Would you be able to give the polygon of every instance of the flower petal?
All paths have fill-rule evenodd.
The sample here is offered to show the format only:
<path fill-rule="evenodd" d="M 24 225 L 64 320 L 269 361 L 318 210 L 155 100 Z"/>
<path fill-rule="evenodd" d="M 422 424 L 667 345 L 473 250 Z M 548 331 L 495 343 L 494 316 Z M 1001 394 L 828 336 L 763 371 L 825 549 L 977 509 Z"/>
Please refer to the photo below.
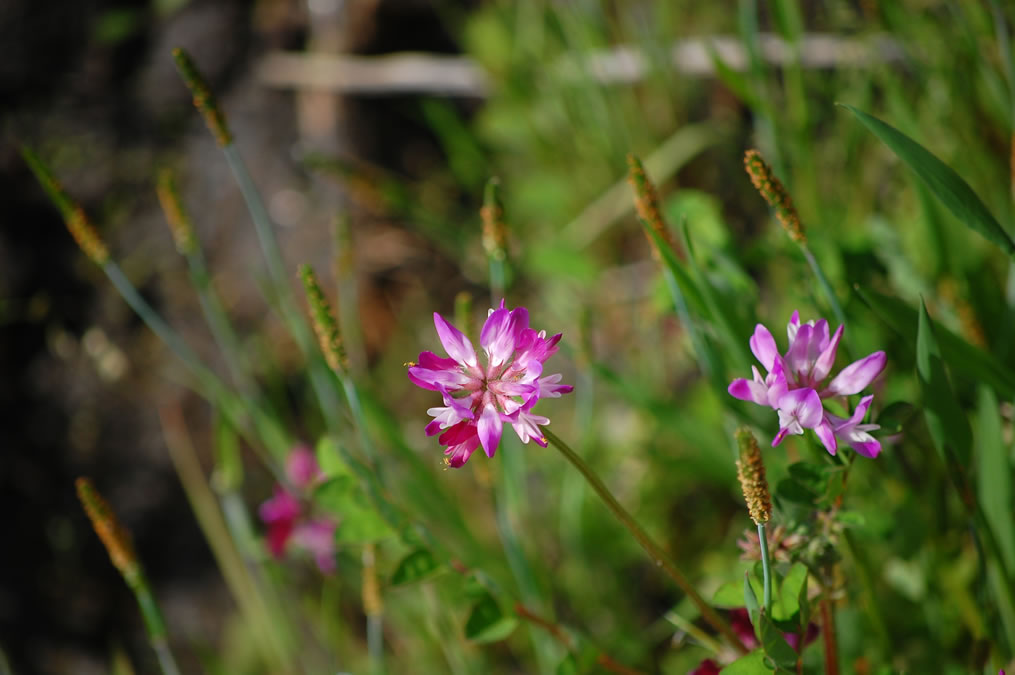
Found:
<path fill-rule="evenodd" d="M 768 389 L 763 383 L 756 380 L 747 380 L 743 378 L 738 378 L 731 383 L 728 388 L 728 393 L 739 400 L 750 401 L 760 405 L 768 405 Z"/>
<path fill-rule="evenodd" d="M 515 421 L 511 422 L 512 426 L 522 442 L 527 444 L 529 440 L 534 440 L 538 444 L 545 447 L 546 443 L 543 439 L 543 435 L 538 425 L 547 425 L 551 421 L 545 417 L 531 414 L 525 411 L 520 411 L 516 417 Z"/>
<path fill-rule="evenodd" d="M 807 382 L 810 373 L 812 362 L 810 355 L 811 340 L 813 328 L 810 324 L 804 324 L 798 327 L 795 338 L 791 342 L 784 359 L 785 365 L 791 375 L 796 378 L 796 382 Z"/>
<path fill-rule="evenodd" d="M 831 425 L 828 420 L 822 420 L 814 429 L 816 434 L 829 453 L 834 456 L 837 451 L 837 443 L 835 433 Z"/>
<path fill-rule="evenodd" d="M 487 405 L 483 410 L 477 424 L 477 430 L 481 444 L 488 457 L 493 457 L 495 453 L 502 434 L 502 421 L 499 412 L 491 405 Z"/>
<path fill-rule="evenodd" d="M 789 344 L 792 344 L 796 337 L 800 324 L 799 313 L 796 309 L 791 316 L 787 326 L 787 335 Z"/>
<path fill-rule="evenodd" d="M 502 307 L 493 311 L 488 317 L 482 329 L 480 337 L 480 344 L 488 355 L 491 366 L 495 366 L 506 362 L 511 358 L 522 335 L 528 328 L 528 313 L 525 308 L 520 307 L 510 311 Z"/>
<path fill-rule="evenodd" d="M 877 351 L 860 360 L 856 361 L 845 368 L 833 379 L 822 393 L 823 397 L 835 395 L 852 395 L 858 393 L 869 385 L 882 371 L 886 364 L 886 356 L 884 351 Z"/>
<path fill-rule="evenodd" d="M 753 336 L 750 338 L 749 343 L 752 352 L 761 364 L 765 367 L 766 371 L 771 371 L 775 362 L 779 355 L 775 341 L 769 330 L 763 324 L 757 324 Z"/>
<path fill-rule="evenodd" d="M 293 449 L 286 458 L 285 468 L 287 477 L 292 486 L 302 490 L 310 487 L 323 477 L 321 470 L 312 451 L 306 445 L 300 445 Z"/>
<path fill-rule="evenodd" d="M 835 361 L 837 350 L 844 328 L 841 324 L 818 357 L 811 372 L 811 383 L 817 385 L 825 379 L 829 373 Z"/>
<path fill-rule="evenodd" d="M 458 363 L 465 366 L 477 366 L 478 364 L 475 351 L 468 337 L 443 318 L 440 314 L 434 312 L 434 323 L 440 340 L 449 356 Z"/>
<path fill-rule="evenodd" d="M 410 381 L 421 388 L 433 391 L 438 391 L 444 388 L 454 391 L 468 384 L 473 378 L 461 371 L 462 366 L 455 360 L 448 358 L 442 358 L 431 352 L 422 352 L 419 356 L 419 364 L 409 368 L 407 374 Z"/>
<path fill-rule="evenodd" d="M 818 393 L 808 387 L 787 391 L 779 400 L 779 410 L 781 418 L 783 412 L 789 414 L 798 422 L 801 427 L 813 429 L 823 420 L 823 408 Z"/>

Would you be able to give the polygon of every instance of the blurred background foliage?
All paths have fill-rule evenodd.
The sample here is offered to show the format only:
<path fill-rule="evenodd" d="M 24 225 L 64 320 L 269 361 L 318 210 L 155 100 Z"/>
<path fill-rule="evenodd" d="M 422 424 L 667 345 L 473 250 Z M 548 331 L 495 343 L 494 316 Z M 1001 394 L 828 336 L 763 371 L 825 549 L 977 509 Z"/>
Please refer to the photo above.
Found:
<path fill-rule="evenodd" d="M 423 349 L 439 350 L 430 313 L 452 314 L 457 293 L 472 294 L 474 335 L 490 298 L 478 212 L 487 178 L 499 176 L 509 231 L 507 303 L 529 307 L 534 327 L 565 334 L 556 364 L 576 393 L 541 405 L 555 432 L 580 451 L 708 594 L 747 569 L 735 541 L 751 528 L 735 481 L 733 427 L 746 419 L 770 439 L 776 420 L 726 401 L 703 371 L 635 215 L 624 156 L 631 151 L 645 159 L 675 234 L 686 227 L 696 276 L 727 310 L 738 345 L 712 322 L 698 326 L 724 353 L 720 380 L 748 375 L 747 340 L 759 320 L 784 344 L 781 327 L 795 308 L 806 318 L 835 317 L 799 249 L 780 229 L 743 171 L 743 151 L 758 147 L 794 197 L 811 246 L 846 315 L 846 350 L 854 358 L 881 348 L 890 356 L 871 415 L 892 439 L 879 459 L 854 463 L 834 539 L 842 555 L 838 639 L 846 672 L 972 672 L 1015 645 L 997 646 L 999 620 L 963 509 L 917 415 L 916 310 L 922 297 L 937 324 L 991 355 L 1003 370 L 1015 368 L 1012 261 L 952 216 L 898 159 L 837 102 L 848 103 L 888 121 L 954 167 L 1012 233 L 1013 81 L 1010 6 L 969 2 L 609 2 L 594 0 L 456 3 L 261 1 L 251 4 L 163 0 L 79 8 L 80 27 L 21 3 L 2 24 L 49 31 L 19 64 L 42 82 L 6 75 L 17 100 L 5 129 L 9 139 L 32 141 L 104 230 L 129 276 L 210 362 L 220 367 L 158 213 L 151 186 L 158 166 L 175 165 L 227 306 L 241 332 L 243 356 L 295 439 L 315 444 L 326 433 L 295 344 L 258 294 L 267 284 L 241 203 L 172 70 L 168 48 L 184 43 L 213 82 L 272 211 L 294 284 L 298 261 L 336 272 L 339 315 L 392 500 L 429 530 L 472 575 L 448 571 L 412 585 L 387 586 L 412 541 L 389 536 L 378 540 L 375 563 L 383 585 L 386 658 L 389 672 L 553 672 L 566 652 L 548 631 L 526 621 L 504 641 L 478 645 L 463 634 L 471 606 L 492 586 L 506 615 L 512 598 L 543 618 L 573 628 L 617 661 L 650 672 L 685 673 L 710 653 L 684 631 L 694 613 L 556 454 L 508 437 L 493 462 L 479 455 L 459 471 L 443 471 L 437 444 L 421 434 L 435 396 L 409 386 L 403 365 Z M 5 183 L 13 201 L 1 237 L 8 274 L 0 296 L 11 412 L 32 408 L 5 445 L 3 477 L 12 487 L 6 512 L 25 515 L 12 544 L 30 558 L 0 582 L 2 645 L 18 672 L 101 671 L 113 639 L 145 673 L 153 667 L 127 595 L 97 549 L 72 501 L 71 475 L 90 472 L 133 527 L 184 662 L 216 673 L 267 672 L 251 627 L 235 613 L 166 460 L 155 409 L 181 403 L 206 472 L 220 480 L 225 442 L 215 414 L 183 391 L 167 357 L 76 254 L 11 150 L 4 150 Z M 466 55 L 484 74 L 483 86 L 468 97 L 404 93 L 340 96 L 332 135 L 310 135 L 298 112 L 304 92 L 274 89 L 258 79 L 258 63 L 271 52 L 325 50 L 314 25 L 323 6 L 344 17 L 333 51 L 370 55 L 413 50 Z M 367 671 L 361 600 L 364 565 L 361 541 L 340 546 L 337 575 L 323 580 L 306 560 L 275 563 L 251 550 L 287 626 L 283 649 L 298 651 L 305 672 Z M 981 443 L 995 421 L 1003 469 L 992 488 L 1003 512 L 1011 504 L 1012 394 L 984 403 L 979 369 L 949 362 L 953 385 Z M 244 473 L 232 486 L 250 513 L 271 494 L 271 476 L 244 445 Z M 789 462 L 821 457 L 814 443 L 797 437 L 765 455 L 772 485 L 786 479 Z M 674 65 L 673 45 L 718 36 L 731 39 L 740 51 L 698 51 L 701 66 Z M 835 37 L 857 46 L 834 65 L 813 63 L 812 39 Z M 790 526 L 808 521 L 787 502 L 776 520 Z M 782 39 L 781 58 L 766 56 L 773 35 Z M 859 292 L 890 299 L 872 310 Z M 81 590 L 94 577 L 101 592 Z M 812 647 L 806 663 L 821 668 Z"/>

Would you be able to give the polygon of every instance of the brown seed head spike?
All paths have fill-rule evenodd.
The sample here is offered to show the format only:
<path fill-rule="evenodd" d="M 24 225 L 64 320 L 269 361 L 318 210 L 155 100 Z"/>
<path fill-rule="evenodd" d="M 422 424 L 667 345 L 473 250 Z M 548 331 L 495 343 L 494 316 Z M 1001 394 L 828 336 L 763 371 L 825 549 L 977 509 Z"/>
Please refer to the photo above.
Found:
<path fill-rule="evenodd" d="M 186 51 L 181 48 L 175 48 L 172 52 L 178 71 L 192 95 L 194 105 L 203 116 L 208 127 L 220 147 L 225 147 L 231 144 L 232 138 L 224 116 L 210 87 Z"/>
<path fill-rule="evenodd" d="M 90 479 L 83 477 L 76 479 L 76 488 L 79 499 L 97 534 L 105 546 L 114 565 L 131 585 L 140 575 L 140 567 L 128 531 L 119 521 L 109 504 L 96 490 Z"/>
<path fill-rule="evenodd" d="M 172 171 L 167 168 L 159 172 L 156 188 L 157 194 L 160 204 L 168 223 L 179 253 L 186 256 L 195 252 L 196 246 L 193 224 L 184 208 L 177 189 L 175 179 Z"/>
<path fill-rule="evenodd" d="M 751 518 L 758 524 L 769 522 L 771 516 L 771 499 L 765 474 L 765 470 L 760 449 L 754 436 L 748 428 L 741 428 L 736 431 L 735 435 L 739 448 L 739 458 L 736 464 L 738 477 Z"/>
<path fill-rule="evenodd" d="M 298 270 L 304 286 L 311 320 L 323 354 L 330 368 L 340 377 L 344 377 L 348 372 L 348 360 L 344 347 L 340 331 L 329 304 L 310 265 L 304 263 Z"/>
<path fill-rule="evenodd" d="M 676 244 L 660 212 L 658 194 L 654 185 L 649 178 L 639 158 L 633 154 L 627 154 L 628 170 L 628 181 L 635 192 L 635 205 L 639 218 L 650 226 L 676 253 L 683 260 L 683 252 Z M 653 245 L 653 254 L 659 256 Z"/>
<path fill-rule="evenodd" d="M 781 182 L 775 175 L 756 149 L 752 149 L 745 153 L 744 162 L 745 168 L 755 188 L 775 212 L 777 218 L 791 239 L 802 245 L 806 243 L 806 236 L 798 214 L 787 191 Z"/>
<path fill-rule="evenodd" d="M 66 226 L 79 246 L 91 260 L 101 267 L 109 261 L 109 253 L 107 247 L 81 207 L 73 201 L 40 158 L 29 147 L 21 147 L 22 156 L 51 200 L 61 213 Z"/>

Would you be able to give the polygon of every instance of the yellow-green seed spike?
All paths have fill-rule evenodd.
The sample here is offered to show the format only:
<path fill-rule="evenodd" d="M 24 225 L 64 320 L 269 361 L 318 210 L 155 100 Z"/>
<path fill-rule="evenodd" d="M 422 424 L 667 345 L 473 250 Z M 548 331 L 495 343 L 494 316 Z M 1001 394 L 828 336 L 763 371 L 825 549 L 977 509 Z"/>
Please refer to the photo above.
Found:
<path fill-rule="evenodd" d="M 628 180 L 635 194 L 635 205 L 638 216 L 648 224 L 674 251 L 679 257 L 683 259 L 683 252 L 676 244 L 671 233 L 662 216 L 659 206 L 658 194 L 654 185 L 649 178 L 640 159 L 633 154 L 627 154 L 628 170 Z"/>
<path fill-rule="evenodd" d="M 70 198 L 45 164 L 30 148 L 22 146 L 21 151 L 23 157 L 44 190 L 60 212 L 69 231 L 79 246 L 91 260 L 101 267 L 109 261 L 109 253 L 105 244 L 96 230 L 89 221 L 83 209 Z"/>
<path fill-rule="evenodd" d="M 169 169 L 164 169 L 159 172 L 156 187 L 157 194 L 160 204 L 169 226 L 179 253 L 186 256 L 194 253 L 196 249 L 193 224 L 182 203 L 176 184 L 173 172 Z"/>
<path fill-rule="evenodd" d="M 193 97 L 193 104 L 203 116 L 208 127 L 220 147 L 231 145 L 232 137 L 227 125 L 226 119 L 211 89 L 187 52 L 181 48 L 175 48 L 172 52 L 178 71 Z"/>
<path fill-rule="evenodd" d="M 483 248 L 491 259 L 502 261 L 506 258 L 506 225 L 504 219 L 504 211 L 499 192 L 500 183 L 498 178 L 492 177 L 487 182 L 484 193 L 484 202 L 480 212 L 483 227 L 482 238 Z"/>
<path fill-rule="evenodd" d="M 766 477 L 761 451 L 753 434 L 750 430 L 745 427 L 737 430 L 735 436 L 739 449 L 739 458 L 736 464 L 738 477 L 751 518 L 759 525 L 770 521 L 772 508 L 771 499 Z"/>
<path fill-rule="evenodd" d="M 348 373 L 348 361 L 342 340 L 340 331 L 329 304 L 323 292 L 311 266 L 303 263 L 298 270 L 304 286 L 311 320 L 323 354 L 330 368 L 341 377 L 345 377 Z"/>
<path fill-rule="evenodd" d="M 76 480 L 76 488 L 79 499 L 96 533 L 106 548 L 112 562 L 132 587 L 140 571 L 140 567 L 128 532 L 118 519 L 110 506 L 97 490 L 89 478 L 81 477 Z"/>
<path fill-rule="evenodd" d="M 777 218 L 791 239 L 802 245 L 806 243 L 806 235 L 797 211 L 786 189 L 756 149 L 746 151 L 744 158 L 745 169 L 757 191 L 775 211 Z"/>

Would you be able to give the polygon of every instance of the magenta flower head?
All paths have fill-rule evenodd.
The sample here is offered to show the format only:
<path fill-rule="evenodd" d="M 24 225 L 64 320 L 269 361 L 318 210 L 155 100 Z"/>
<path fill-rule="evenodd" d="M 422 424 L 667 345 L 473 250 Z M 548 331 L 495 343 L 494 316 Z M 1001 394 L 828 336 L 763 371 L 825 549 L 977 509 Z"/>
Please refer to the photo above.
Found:
<path fill-rule="evenodd" d="M 276 485 L 273 497 L 262 504 L 258 513 L 267 527 L 267 542 L 270 552 L 277 558 L 283 557 L 288 547 L 292 545 L 311 554 L 322 572 L 329 574 L 335 571 L 335 536 L 336 522 L 325 516 L 310 517 L 309 507 L 301 497 L 307 495 L 324 477 L 311 450 L 305 446 L 297 446 L 289 454 L 286 460 L 286 472 L 287 486 Z"/>
<path fill-rule="evenodd" d="M 881 444 L 869 432 L 878 429 L 879 425 L 862 423 L 873 399 L 872 395 L 864 396 L 848 419 L 840 418 L 824 409 L 824 400 L 857 394 L 867 387 L 884 369 L 887 357 L 883 351 L 877 351 L 847 366 L 825 383 L 832 369 L 843 330 L 842 325 L 830 336 L 827 320 L 821 319 L 800 324 L 799 315 L 795 310 L 787 327 L 789 347 L 785 355 L 780 355 L 773 336 L 765 326 L 758 324 L 749 342 L 752 352 L 766 370 L 764 379 L 756 367 L 752 367 L 753 379 L 734 379 L 727 391 L 736 398 L 771 407 L 778 412 L 780 429 L 771 445 L 776 446 L 789 434 L 803 434 L 805 429 L 813 429 L 829 453 L 835 456 L 840 440 L 846 442 L 859 454 L 873 458 L 881 452 Z"/>
<path fill-rule="evenodd" d="M 499 308 L 491 309 L 480 334 L 480 344 L 486 356 L 486 364 L 481 364 L 470 340 L 439 314 L 434 312 L 434 321 L 438 336 L 449 358 L 443 358 L 429 351 L 420 353 L 419 362 L 408 369 L 409 380 L 421 388 L 441 393 L 444 405 L 426 411 L 435 418 L 424 429 L 428 437 L 440 433 L 439 443 L 445 447 L 446 463 L 452 467 L 460 468 L 480 445 L 488 457 L 493 457 L 501 438 L 504 423 L 510 424 L 524 444 L 531 440 L 542 446 L 547 446 L 539 427 L 549 423 L 549 419 L 530 412 L 540 398 L 555 398 L 573 391 L 573 386 L 560 384 L 561 374 L 543 375 L 543 363 L 556 352 L 561 333 L 547 339 L 545 331 L 536 331 L 528 326 L 528 312 L 523 306 L 509 311 L 502 300 Z"/>

